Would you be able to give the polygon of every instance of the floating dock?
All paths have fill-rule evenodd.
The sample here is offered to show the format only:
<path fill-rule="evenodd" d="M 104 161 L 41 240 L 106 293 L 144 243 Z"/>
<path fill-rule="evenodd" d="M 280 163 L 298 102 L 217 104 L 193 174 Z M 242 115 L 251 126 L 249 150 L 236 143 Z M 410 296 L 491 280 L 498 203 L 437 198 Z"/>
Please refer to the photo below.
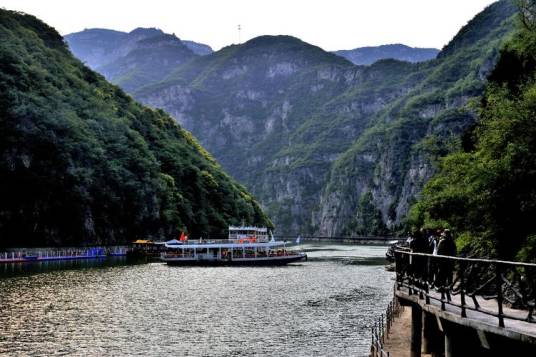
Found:
<path fill-rule="evenodd" d="M 88 249 L 77 249 L 55 250 L 29 251 L 16 251 L 0 253 L 0 264 L 13 263 L 21 263 L 41 261 L 69 260 L 86 259 L 101 259 L 110 256 L 126 256 L 127 252 L 127 248 L 116 248 L 112 250 L 109 250 L 105 248 L 90 248 Z"/>

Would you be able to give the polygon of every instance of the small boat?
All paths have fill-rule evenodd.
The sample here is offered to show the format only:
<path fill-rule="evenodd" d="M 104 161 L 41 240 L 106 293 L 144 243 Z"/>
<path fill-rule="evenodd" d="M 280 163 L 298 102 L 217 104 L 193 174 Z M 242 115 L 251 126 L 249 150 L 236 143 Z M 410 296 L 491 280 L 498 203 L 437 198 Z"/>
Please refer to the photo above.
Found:
<path fill-rule="evenodd" d="M 137 260 L 152 261 L 158 261 L 161 255 L 165 250 L 164 242 L 154 242 L 151 240 L 147 240 L 139 239 L 134 241 L 126 252 L 127 259 Z"/>
<path fill-rule="evenodd" d="M 228 240 L 206 241 L 202 239 L 195 241 L 186 240 L 173 244 L 164 244 L 167 249 L 161 256 L 161 260 L 170 265 L 233 265 L 266 266 L 282 265 L 307 259 L 307 254 L 287 248 L 288 243 L 284 241 L 276 241 L 272 235 L 269 239 L 267 227 L 241 226 L 230 226 Z"/>
<path fill-rule="evenodd" d="M 26 261 L 37 261 L 39 257 L 36 255 L 26 255 L 26 254 L 23 257 L 25 262 Z"/>

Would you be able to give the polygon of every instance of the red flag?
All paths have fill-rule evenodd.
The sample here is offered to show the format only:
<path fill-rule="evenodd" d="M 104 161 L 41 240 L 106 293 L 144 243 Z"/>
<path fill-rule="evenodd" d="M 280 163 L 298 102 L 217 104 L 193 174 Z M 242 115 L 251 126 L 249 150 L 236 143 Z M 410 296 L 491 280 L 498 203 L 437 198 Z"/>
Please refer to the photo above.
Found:
<path fill-rule="evenodd" d="M 185 232 L 181 232 L 181 234 L 179 240 L 182 241 L 186 241 L 187 239 L 187 238 L 184 233 Z"/>

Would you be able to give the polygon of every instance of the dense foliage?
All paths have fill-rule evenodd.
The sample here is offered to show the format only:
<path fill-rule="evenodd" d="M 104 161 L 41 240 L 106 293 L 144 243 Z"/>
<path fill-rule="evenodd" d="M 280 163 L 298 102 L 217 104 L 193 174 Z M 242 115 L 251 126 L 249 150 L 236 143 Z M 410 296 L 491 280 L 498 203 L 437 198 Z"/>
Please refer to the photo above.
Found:
<path fill-rule="evenodd" d="M 43 245 L 66 245 L 88 243 L 122 243 L 139 238 L 175 238 L 180 230 L 187 230 L 193 235 L 224 232 L 228 224 L 247 223 L 265 225 L 271 224 L 255 200 L 239 185 L 227 176 L 213 159 L 188 132 L 180 128 L 174 120 L 161 111 L 148 109 L 136 103 L 119 88 L 109 84 L 101 77 L 72 56 L 58 33 L 32 16 L 0 9 L 0 246 Z"/>
<path fill-rule="evenodd" d="M 459 236 L 458 244 L 465 252 L 474 254 L 496 256 L 506 259 L 536 260 L 536 172 L 536 30 L 525 27 L 502 49 L 499 61 L 490 76 L 487 88 L 482 100 L 479 121 L 472 131 L 466 134 L 462 142 L 464 150 L 449 155 L 441 162 L 441 170 L 425 187 L 422 200 L 412 208 L 412 223 L 430 226 L 442 225 L 451 227 Z"/>

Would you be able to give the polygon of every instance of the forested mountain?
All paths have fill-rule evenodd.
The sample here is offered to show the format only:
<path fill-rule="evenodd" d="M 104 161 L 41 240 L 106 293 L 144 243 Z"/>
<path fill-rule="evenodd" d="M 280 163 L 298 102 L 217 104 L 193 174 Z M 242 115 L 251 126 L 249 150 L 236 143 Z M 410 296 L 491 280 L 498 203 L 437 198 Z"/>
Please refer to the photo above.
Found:
<path fill-rule="evenodd" d="M 427 61 L 435 58 L 439 52 L 439 50 L 434 48 L 415 48 L 400 44 L 392 44 L 388 45 L 374 46 L 356 48 L 351 50 L 344 50 L 334 51 L 332 52 L 347 59 L 357 65 L 369 65 L 383 59 L 392 59 L 414 63 Z"/>
<path fill-rule="evenodd" d="M 101 244 L 122 243 L 139 238 L 175 238 L 180 230 L 188 229 L 193 235 L 224 232 L 228 224 L 247 223 L 265 225 L 271 224 L 255 200 L 246 190 L 223 172 L 221 168 L 193 137 L 164 112 L 143 107 L 117 87 L 110 84 L 71 55 L 62 37 L 54 30 L 32 16 L 0 9 L 0 246 Z"/>
<path fill-rule="evenodd" d="M 447 226 L 457 234 L 459 250 L 479 255 L 536 262 L 536 154 L 536 25 L 534 21 L 536 9 L 528 7 L 533 11 L 528 13 L 529 19 L 512 40 L 502 49 L 498 63 L 491 73 L 485 93 L 481 101 L 479 118 L 475 126 L 464 135 L 460 149 L 441 160 L 441 170 L 425 185 L 422 199 L 412 208 L 410 223 L 416 226 Z"/>
<path fill-rule="evenodd" d="M 369 66 L 357 66 L 341 57 L 288 36 L 263 36 L 239 45 L 230 46 L 210 55 L 199 57 L 178 66 L 164 79 L 129 91 L 134 97 L 151 106 L 164 109 L 195 135 L 229 173 L 252 190 L 260 200 L 281 233 L 308 233 L 328 235 L 351 234 L 383 234 L 396 228 L 403 222 L 410 207 L 436 169 L 437 158 L 456 148 L 456 138 L 475 122 L 475 113 L 467 104 L 482 94 L 486 78 L 498 57 L 498 49 L 511 32 L 515 8 L 511 1 L 504 0 L 490 6 L 468 23 L 435 59 L 421 63 L 411 63 L 394 60 L 381 60 Z"/>

